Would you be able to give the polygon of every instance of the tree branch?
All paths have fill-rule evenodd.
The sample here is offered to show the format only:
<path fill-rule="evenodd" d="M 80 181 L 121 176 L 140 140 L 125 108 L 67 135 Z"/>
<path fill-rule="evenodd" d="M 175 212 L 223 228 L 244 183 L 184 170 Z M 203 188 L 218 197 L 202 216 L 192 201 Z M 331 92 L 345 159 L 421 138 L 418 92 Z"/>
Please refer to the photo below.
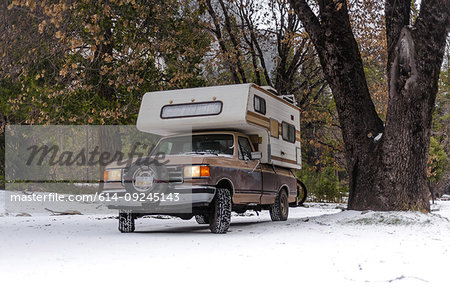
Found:
<path fill-rule="evenodd" d="M 320 45 L 320 36 L 324 33 L 320 23 L 318 19 L 305 0 L 291 0 L 291 5 L 302 22 L 303 25 L 308 33 L 315 44 Z"/>
<path fill-rule="evenodd" d="M 206 0 L 207 8 L 208 12 L 212 19 L 215 28 L 214 32 L 218 41 L 219 45 L 220 48 L 223 54 L 227 56 L 227 60 L 228 67 L 232 75 L 233 79 L 235 83 L 240 83 L 240 80 L 238 75 L 236 71 L 230 61 L 230 56 L 228 50 L 224 41 L 223 42 L 222 32 L 220 26 L 220 24 L 214 9 L 210 0 Z"/>
<path fill-rule="evenodd" d="M 445 40 L 446 36 L 450 29 L 450 1 L 438 0 L 423 0 L 421 4 L 419 16 L 415 24 L 414 25 L 417 29 L 417 36 L 423 37 L 422 43 L 427 44 L 434 42 L 439 42 L 436 39 Z M 443 43 L 441 41 L 438 43 Z"/>
<path fill-rule="evenodd" d="M 290 0 L 316 48 L 325 77 L 333 93 L 341 125 L 348 158 L 356 161 L 362 150 L 368 147 L 367 138 L 384 131 L 383 123 L 377 114 L 369 92 L 365 76 L 363 64 L 356 40 L 353 34 L 348 13 L 347 5 L 345 0 L 322 0 L 318 1 L 320 9 L 320 22 L 308 5 L 305 0 Z"/>
<path fill-rule="evenodd" d="M 392 54 L 399 37 L 401 31 L 403 27 L 408 25 L 410 16 L 411 0 L 385 0 L 385 9 L 386 31 L 387 44 L 388 60 L 388 67 L 392 62 Z"/>
<path fill-rule="evenodd" d="M 223 0 L 219 0 L 219 3 L 222 9 L 222 10 L 224 16 L 225 24 L 225 28 L 226 28 L 231 41 L 236 52 L 235 56 L 236 58 L 236 64 L 243 83 L 247 82 L 244 70 L 243 70 L 241 62 L 241 56 L 240 47 L 234 34 L 231 25 L 231 20 L 224 3 Z"/>

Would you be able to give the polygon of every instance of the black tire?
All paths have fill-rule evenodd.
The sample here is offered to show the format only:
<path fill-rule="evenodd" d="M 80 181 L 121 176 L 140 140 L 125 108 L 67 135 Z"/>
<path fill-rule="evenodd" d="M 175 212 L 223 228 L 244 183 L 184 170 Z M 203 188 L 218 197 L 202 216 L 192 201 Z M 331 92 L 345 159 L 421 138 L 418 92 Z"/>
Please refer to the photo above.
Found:
<path fill-rule="evenodd" d="M 209 224 L 209 217 L 205 215 L 195 215 L 195 219 L 198 224 Z"/>
<path fill-rule="evenodd" d="M 275 203 L 270 206 L 270 212 L 271 220 L 274 221 L 286 221 L 288 217 L 289 211 L 289 207 L 288 196 L 285 190 L 283 189 L 282 189 L 277 196 L 275 200 Z"/>
<path fill-rule="evenodd" d="M 301 181 L 297 179 L 297 188 L 298 206 L 303 205 L 306 200 L 307 196 L 307 189 L 304 183 Z"/>
<path fill-rule="evenodd" d="M 231 193 L 228 189 L 224 188 L 217 188 L 216 193 L 213 200 L 209 226 L 212 233 L 222 234 L 226 233 L 229 228 L 231 219 L 231 214 L 232 200 Z"/>
<path fill-rule="evenodd" d="M 135 230 L 135 216 L 133 213 L 129 212 L 120 212 L 119 215 L 119 228 L 118 226 L 119 231 L 123 233 L 127 233 L 134 232 Z"/>

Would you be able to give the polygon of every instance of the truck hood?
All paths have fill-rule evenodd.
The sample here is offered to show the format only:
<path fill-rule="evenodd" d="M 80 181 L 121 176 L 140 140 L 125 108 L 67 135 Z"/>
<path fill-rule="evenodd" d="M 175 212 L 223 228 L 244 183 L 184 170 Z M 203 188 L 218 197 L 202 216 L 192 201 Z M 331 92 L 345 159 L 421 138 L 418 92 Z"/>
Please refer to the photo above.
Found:
<path fill-rule="evenodd" d="M 184 165 L 199 164 L 203 164 L 205 160 L 205 158 L 210 156 L 200 155 L 178 155 L 170 156 L 170 155 L 163 158 L 158 159 L 158 163 L 159 162 L 166 165 Z M 128 160 L 125 165 L 125 161 L 121 163 L 119 162 L 113 162 L 106 165 L 105 169 L 127 168 L 128 167 L 137 160 L 139 159 L 137 158 L 132 159 L 134 160 Z"/>

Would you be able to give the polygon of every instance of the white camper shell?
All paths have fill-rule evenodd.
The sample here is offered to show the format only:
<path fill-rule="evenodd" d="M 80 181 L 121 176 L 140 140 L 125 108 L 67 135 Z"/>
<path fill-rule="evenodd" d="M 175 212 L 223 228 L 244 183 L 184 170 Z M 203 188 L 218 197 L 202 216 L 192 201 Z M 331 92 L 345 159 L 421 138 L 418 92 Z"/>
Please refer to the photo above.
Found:
<path fill-rule="evenodd" d="M 276 95 L 268 89 L 252 84 L 239 84 L 233 85 L 151 92 L 144 94 L 137 121 L 137 128 L 142 131 L 164 136 L 187 133 L 194 131 L 219 130 L 233 130 L 249 135 L 252 139 L 258 151 L 262 153 L 261 163 L 272 164 L 278 166 L 297 169 L 301 169 L 300 122 L 300 110 L 295 104 L 285 97 Z"/>

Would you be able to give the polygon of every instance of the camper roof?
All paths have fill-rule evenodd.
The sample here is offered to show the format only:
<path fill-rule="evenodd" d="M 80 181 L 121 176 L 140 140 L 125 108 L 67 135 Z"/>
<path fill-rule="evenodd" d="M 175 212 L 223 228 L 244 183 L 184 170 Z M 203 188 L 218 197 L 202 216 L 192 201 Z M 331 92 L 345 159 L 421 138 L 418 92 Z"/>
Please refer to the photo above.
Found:
<path fill-rule="evenodd" d="M 137 122 L 138 129 L 145 132 L 149 132 L 161 135 L 169 135 L 184 132 L 203 130 L 213 130 L 217 129 L 240 130 L 244 132 L 250 130 L 252 126 L 248 127 L 247 116 L 247 112 L 253 110 L 253 99 L 250 99 L 252 93 L 259 93 L 260 96 L 265 99 L 265 105 L 275 108 L 279 107 L 287 106 L 291 109 L 300 110 L 295 105 L 254 84 L 239 84 L 237 85 L 230 85 L 152 92 L 146 93 L 143 97 Z M 270 117 L 273 112 L 268 110 L 266 117 Z"/>

